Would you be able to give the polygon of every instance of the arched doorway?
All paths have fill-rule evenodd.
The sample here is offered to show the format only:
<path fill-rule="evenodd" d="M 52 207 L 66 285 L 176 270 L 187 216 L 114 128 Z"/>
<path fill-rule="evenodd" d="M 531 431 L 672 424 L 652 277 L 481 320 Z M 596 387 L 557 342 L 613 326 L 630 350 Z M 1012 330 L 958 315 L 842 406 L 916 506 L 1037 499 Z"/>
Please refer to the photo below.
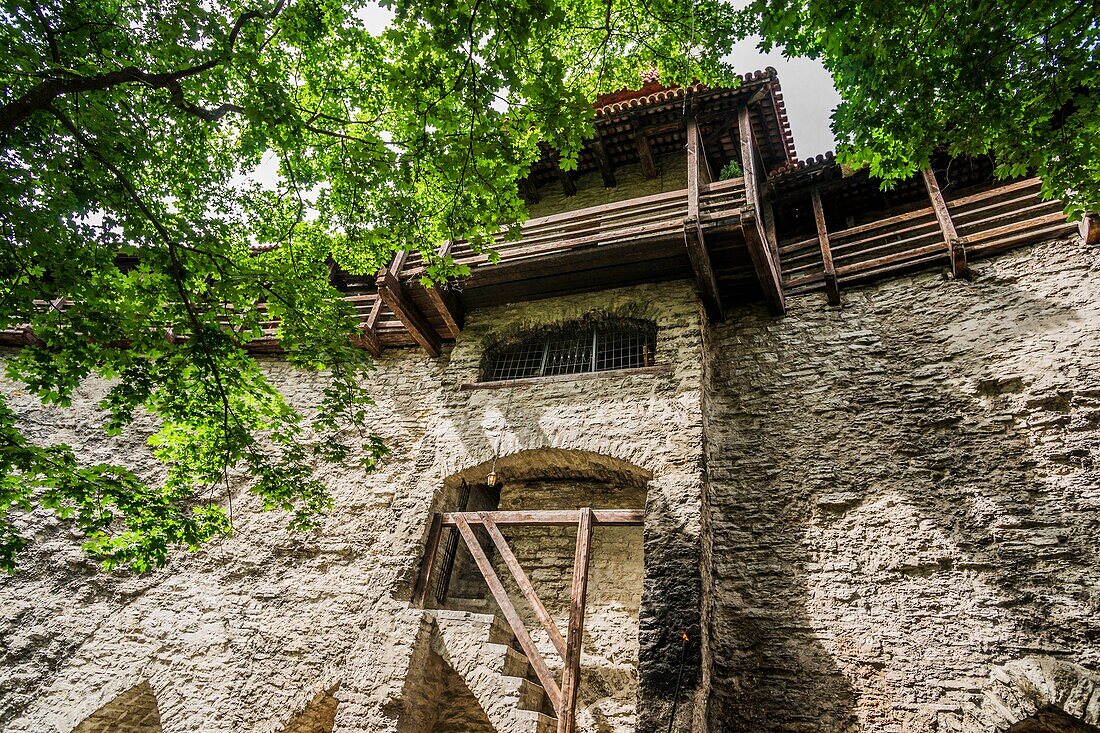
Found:
<path fill-rule="evenodd" d="M 1089 724 L 1053 705 L 1048 705 L 1038 710 L 1033 714 L 1025 719 L 1011 726 L 1005 733 L 1100 733 L 1100 728 Z"/>
<path fill-rule="evenodd" d="M 576 720 L 576 730 L 629 731 L 636 728 L 636 710 L 639 618 L 644 572 L 643 523 L 650 472 L 618 459 L 583 451 L 543 449 L 523 451 L 466 469 L 446 478 L 415 599 L 431 610 L 501 616 L 514 638 L 505 640 L 530 663 L 518 673 L 527 677 L 526 708 L 553 718 L 551 730 L 571 730 L 570 717 Z"/>
<path fill-rule="evenodd" d="M 127 733 L 162 733 L 162 727 L 156 697 L 148 683 L 141 683 L 125 691 L 103 706 L 74 728 L 73 733 L 112 733 L 123 730 Z"/>

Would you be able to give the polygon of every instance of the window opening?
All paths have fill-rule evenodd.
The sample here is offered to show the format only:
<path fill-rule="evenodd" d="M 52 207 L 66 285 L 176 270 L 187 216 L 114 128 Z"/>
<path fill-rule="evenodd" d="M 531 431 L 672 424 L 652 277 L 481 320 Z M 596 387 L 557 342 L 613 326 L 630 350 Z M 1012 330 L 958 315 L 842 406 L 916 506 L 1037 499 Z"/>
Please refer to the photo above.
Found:
<path fill-rule="evenodd" d="M 516 342 L 499 347 L 485 356 L 482 381 L 504 381 L 547 376 L 616 370 L 653 366 L 656 347 L 656 326 L 651 322 L 629 319 L 620 319 L 594 322 L 574 322 L 532 333 Z"/>
<path fill-rule="evenodd" d="M 444 553 L 441 568 L 437 580 L 434 595 L 437 602 L 443 603 L 447 594 L 455 562 L 458 546 L 459 536 L 456 528 L 449 528 L 449 533 L 444 548 Z M 470 485 L 463 479 L 460 491 L 459 499 L 455 511 L 462 512 L 466 510 L 470 495 Z"/>

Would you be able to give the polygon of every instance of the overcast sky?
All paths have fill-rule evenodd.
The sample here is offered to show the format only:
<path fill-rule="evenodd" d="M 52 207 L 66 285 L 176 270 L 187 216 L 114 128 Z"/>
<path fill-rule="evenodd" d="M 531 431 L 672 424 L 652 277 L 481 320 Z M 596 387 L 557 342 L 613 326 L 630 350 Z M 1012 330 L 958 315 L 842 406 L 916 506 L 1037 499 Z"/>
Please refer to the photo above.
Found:
<path fill-rule="evenodd" d="M 830 129 L 830 116 L 839 99 L 831 78 L 820 62 L 803 58 L 786 60 L 778 50 L 766 54 L 757 50 L 755 40 L 746 40 L 736 46 L 733 53 L 729 59 L 742 74 L 772 66 L 778 71 L 785 104 L 794 136 L 797 155 L 803 159 L 834 149 L 834 138 Z"/>

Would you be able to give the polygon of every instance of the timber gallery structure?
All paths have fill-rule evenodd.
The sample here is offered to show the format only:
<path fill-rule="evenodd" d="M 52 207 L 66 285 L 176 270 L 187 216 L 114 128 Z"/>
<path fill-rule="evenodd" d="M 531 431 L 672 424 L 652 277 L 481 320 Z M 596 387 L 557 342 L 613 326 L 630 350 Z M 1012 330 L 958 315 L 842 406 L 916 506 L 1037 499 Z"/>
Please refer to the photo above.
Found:
<path fill-rule="evenodd" d="M 443 248 L 472 271 L 463 281 L 425 289 L 418 254 L 400 254 L 376 277 L 332 276 L 362 317 L 361 344 L 376 356 L 377 428 L 396 451 L 374 475 L 324 468 L 338 505 L 321 529 L 307 536 L 287 534 L 281 516 L 238 505 L 235 535 L 144 577 L 98 574 L 65 531 L 43 524 L 25 573 L 0 581 L 0 729 L 21 732 L 544 733 L 938 731 L 1100 731 L 1100 286 L 1096 219 L 1070 225 L 1033 179 L 994 181 L 990 160 L 944 158 L 892 191 L 826 157 L 798 161 L 775 71 L 769 68 L 732 89 L 665 88 L 656 81 L 597 100 L 596 129 L 574 172 L 561 171 L 551 150 L 521 184 L 532 213 L 519 240 L 498 242 L 493 263 L 459 240 Z M 54 412 L 7 383 L 8 398 L 30 434 L 79 446 L 89 459 L 122 460 L 155 477 L 143 434 L 103 438 L 95 405 L 106 385 L 88 383 L 70 412 Z M 309 406 L 318 385 L 282 361 L 274 337 L 249 344 L 279 387 L 296 405 Z M 27 333 L 2 335 L 13 349 Z"/>

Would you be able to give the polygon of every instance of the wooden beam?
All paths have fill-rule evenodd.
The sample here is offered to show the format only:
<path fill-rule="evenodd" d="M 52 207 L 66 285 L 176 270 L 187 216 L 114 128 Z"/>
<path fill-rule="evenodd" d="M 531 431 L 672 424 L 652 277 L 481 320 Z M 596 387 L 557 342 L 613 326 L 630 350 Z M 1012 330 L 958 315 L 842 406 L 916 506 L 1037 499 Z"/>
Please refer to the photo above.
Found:
<path fill-rule="evenodd" d="M 540 199 L 535 185 L 531 182 L 529 178 L 524 178 L 519 181 L 519 188 L 523 197 L 528 203 L 535 204 L 539 203 Z"/>
<path fill-rule="evenodd" d="M 462 514 L 466 522 L 472 525 L 482 524 L 481 514 L 487 514 L 497 526 L 574 526 L 579 522 L 580 512 L 576 510 L 529 510 L 523 511 L 497 511 L 478 513 L 466 513 L 456 512 L 443 514 L 442 526 L 457 526 L 458 515 Z M 593 522 L 597 525 L 644 526 L 644 509 L 604 509 L 592 511 Z"/>
<path fill-rule="evenodd" d="M 562 703 L 562 693 L 555 679 L 523 624 L 521 619 L 462 512 L 456 515 L 456 525 L 470 553 L 486 581 L 490 591 L 496 601 L 529 661 L 556 712 L 560 715 Z"/>
<path fill-rule="evenodd" d="M 448 338 L 457 338 L 463 325 L 464 316 L 461 305 L 451 290 L 445 288 L 446 283 L 434 283 L 424 289 L 428 298 L 445 324 Z M 437 256 L 442 260 L 449 256 L 453 245 L 453 240 L 448 240 L 438 249 Z"/>
<path fill-rule="evenodd" d="M 556 174 L 561 185 L 565 196 L 569 197 L 576 194 L 576 186 L 571 172 L 563 170 L 560 166 L 560 153 L 545 143 L 541 143 L 540 146 L 544 155 L 553 166 Z"/>
<path fill-rule="evenodd" d="M 717 281 L 699 221 L 700 205 L 701 142 L 698 123 L 692 116 L 686 120 L 687 136 L 687 170 L 688 190 L 687 217 L 684 223 L 684 236 L 685 246 L 694 271 L 697 289 L 709 319 L 713 322 L 719 322 L 725 319 Z"/>
<path fill-rule="evenodd" d="M 823 261 L 825 284 L 827 294 L 828 304 L 835 306 L 840 305 L 839 286 L 833 261 L 820 193 L 816 186 L 810 190 L 819 244 Z"/>
<path fill-rule="evenodd" d="M 581 508 L 579 517 L 575 557 L 572 580 L 565 660 L 561 697 L 561 706 L 558 712 L 558 722 L 557 733 L 574 733 L 576 720 L 576 704 L 579 687 L 583 634 L 593 522 L 591 508 Z"/>
<path fill-rule="evenodd" d="M 957 234 L 947 206 L 944 200 L 934 172 L 930 167 L 921 171 L 928 194 L 951 259 L 952 276 L 958 278 L 964 278 L 968 276 L 968 269 L 964 243 Z"/>
<path fill-rule="evenodd" d="M 375 327 L 381 311 L 382 301 L 380 297 L 373 304 L 371 312 L 356 338 L 356 343 L 360 348 L 364 348 L 376 358 L 380 357 L 384 349 Z"/>
<path fill-rule="evenodd" d="M 742 233 L 769 308 L 773 313 L 780 314 L 785 312 L 784 292 L 776 250 L 770 244 L 761 219 L 762 209 L 759 183 L 760 179 L 756 161 L 754 137 L 752 130 L 750 112 L 746 106 L 739 109 L 738 118 L 740 149 L 747 205 L 740 210 L 740 224 Z"/>
<path fill-rule="evenodd" d="M 750 206 L 756 207 L 760 197 L 758 189 L 758 177 L 756 169 L 756 159 L 753 151 L 754 143 L 750 112 L 747 107 L 742 107 L 738 113 L 738 120 L 740 155 L 746 194 L 746 200 Z"/>
<path fill-rule="evenodd" d="M 645 131 L 641 125 L 639 118 L 636 114 L 631 114 L 629 118 L 632 124 L 635 143 L 637 150 L 644 177 L 648 179 L 652 179 L 657 177 L 657 172 L 649 143 Z"/>
<path fill-rule="evenodd" d="M 743 207 L 740 212 L 741 230 L 768 306 L 773 313 L 781 315 L 785 312 L 785 303 L 782 283 L 778 268 L 772 257 L 771 250 L 766 244 L 763 233 L 763 229 L 754 209 L 750 207 Z"/>
<path fill-rule="evenodd" d="M 392 265 L 381 270 L 376 280 L 380 297 L 395 314 L 416 342 L 432 357 L 440 357 L 442 344 L 439 336 L 412 299 L 405 284 L 395 275 L 395 269 Z M 403 263 L 404 259 L 400 258 L 393 264 Z"/>
<path fill-rule="evenodd" d="M 572 172 L 563 170 L 559 166 L 556 170 L 559 181 L 561 183 L 564 195 L 570 197 L 576 195 L 577 191 Z"/>
<path fill-rule="evenodd" d="M 698 221 L 689 217 L 684 221 L 684 242 L 695 277 L 696 287 L 710 322 L 723 322 L 724 312 L 716 276 L 707 250 L 703 233 Z"/>
<path fill-rule="evenodd" d="M 617 184 L 614 172 L 614 168 L 607 151 L 601 138 L 597 137 L 592 143 L 590 147 L 598 165 L 603 183 L 605 188 L 615 188 Z"/>
<path fill-rule="evenodd" d="M 513 577 L 518 587 L 530 605 L 536 616 L 548 635 L 552 644 L 564 660 L 566 656 L 566 646 L 565 641 L 555 623 L 536 593 L 528 577 L 512 551 L 505 538 L 488 512 L 480 512 L 479 515 L 486 530 Z"/>
<path fill-rule="evenodd" d="M 425 546 L 425 553 L 417 580 L 414 586 L 413 598 L 415 604 L 422 608 L 426 606 L 430 585 L 430 579 L 442 532 L 442 515 L 433 512 Z"/>

